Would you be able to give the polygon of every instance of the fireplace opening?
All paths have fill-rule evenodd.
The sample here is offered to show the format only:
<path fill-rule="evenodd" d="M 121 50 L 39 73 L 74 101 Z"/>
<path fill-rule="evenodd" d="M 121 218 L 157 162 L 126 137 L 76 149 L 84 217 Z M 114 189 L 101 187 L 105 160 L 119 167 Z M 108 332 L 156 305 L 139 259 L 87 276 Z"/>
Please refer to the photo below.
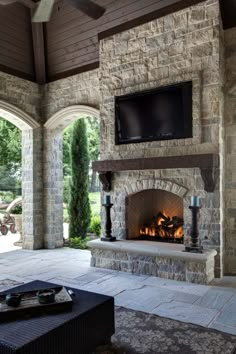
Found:
<path fill-rule="evenodd" d="M 183 243 L 183 219 L 177 216 L 173 216 L 172 218 L 165 213 L 160 211 L 156 216 L 152 216 L 154 217 L 142 227 L 140 229 L 139 236 L 135 239 L 157 241 L 164 242 L 168 242 Z"/>
<path fill-rule="evenodd" d="M 184 233 L 183 226 L 184 222 L 183 217 L 183 199 L 170 192 L 151 189 L 152 190 L 147 190 L 128 196 L 126 202 L 126 231 L 127 239 L 177 243 L 183 243 L 184 239 Z"/>

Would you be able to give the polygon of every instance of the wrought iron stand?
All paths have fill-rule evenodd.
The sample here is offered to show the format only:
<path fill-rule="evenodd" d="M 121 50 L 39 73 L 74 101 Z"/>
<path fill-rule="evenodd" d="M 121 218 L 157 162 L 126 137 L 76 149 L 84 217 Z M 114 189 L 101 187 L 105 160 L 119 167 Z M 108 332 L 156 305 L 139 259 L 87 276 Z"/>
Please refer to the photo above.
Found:
<path fill-rule="evenodd" d="M 192 214 L 192 218 L 191 237 L 191 244 L 190 246 L 186 246 L 185 249 L 186 252 L 199 253 L 203 253 L 203 247 L 199 245 L 199 241 L 198 222 L 198 217 L 199 211 L 201 207 L 197 206 L 189 206 L 190 211 L 191 209 Z"/>
<path fill-rule="evenodd" d="M 107 241 L 110 242 L 116 241 L 116 237 L 113 237 L 111 233 L 112 227 L 110 212 L 110 210 L 113 205 L 112 203 L 108 202 L 104 203 L 106 204 L 102 204 L 106 209 L 106 216 L 105 233 L 105 237 L 101 237 L 102 242 L 103 241 Z"/>

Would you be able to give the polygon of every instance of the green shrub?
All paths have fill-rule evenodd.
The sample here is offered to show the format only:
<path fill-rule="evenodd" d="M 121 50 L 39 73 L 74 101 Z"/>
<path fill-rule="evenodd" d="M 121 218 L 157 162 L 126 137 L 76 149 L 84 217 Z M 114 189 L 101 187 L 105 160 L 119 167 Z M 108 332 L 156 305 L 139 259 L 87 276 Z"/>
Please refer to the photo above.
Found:
<path fill-rule="evenodd" d="M 90 227 L 90 232 L 94 233 L 98 236 L 100 236 L 101 232 L 101 219 L 99 215 L 94 215 L 91 220 Z"/>
<path fill-rule="evenodd" d="M 22 214 L 22 204 L 17 204 L 15 207 L 10 210 L 10 213 L 14 215 L 18 215 Z"/>
<path fill-rule="evenodd" d="M 88 248 L 87 243 L 90 239 L 89 237 L 82 238 L 80 237 L 73 237 L 75 238 L 70 238 L 69 241 L 69 247 L 79 249 L 86 249 Z"/>

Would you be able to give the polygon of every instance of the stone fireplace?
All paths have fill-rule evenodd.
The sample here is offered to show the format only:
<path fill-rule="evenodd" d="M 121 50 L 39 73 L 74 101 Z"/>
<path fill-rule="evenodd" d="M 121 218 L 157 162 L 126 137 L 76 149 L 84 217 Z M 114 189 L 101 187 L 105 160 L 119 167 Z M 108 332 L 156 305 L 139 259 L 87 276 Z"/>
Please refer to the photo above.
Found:
<path fill-rule="evenodd" d="M 98 242 L 92 243 L 92 265 L 97 266 L 155 275 L 167 278 L 199 282 L 209 282 L 213 277 L 222 275 L 223 265 L 222 251 L 223 245 L 223 214 L 224 204 L 222 194 L 224 181 L 223 170 L 223 96 L 222 92 L 223 78 L 223 71 L 220 63 L 222 59 L 221 27 L 218 1 L 208 0 L 189 8 L 102 40 L 100 47 L 100 77 L 102 90 L 101 121 L 101 162 L 93 166 L 101 175 L 105 188 L 111 196 L 113 205 L 112 212 L 112 234 L 120 241 L 111 245 L 99 246 Z M 115 137 L 115 96 L 119 96 L 185 82 L 192 81 L 192 137 L 176 139 L 117 145 Z M 184 245 L 189 243 L 191 221 L 190 200 L 193 195 L 201 197 L 201 208 L 199 220 L 199 229 L 200 241 L 205 249 L 204 255 L 184 254 L 184 246 L 175 241 L 172 233 L 165 241 L 174 241 L 169 243 L 163 242 L 149 242 L 154 228 L 158 229 L 158 222 L 151 220 L 159 217 L 161 212 L 167 218 L 164 231 L 168 231 L 167 224 L 176 222 L 180 226 L 183 219 Z M 146 240 L 134 242 L 140 235 L 140 230 L 145 230 Z M 103 210 L 102 223 L 104 229 L 105 215 Z"/>

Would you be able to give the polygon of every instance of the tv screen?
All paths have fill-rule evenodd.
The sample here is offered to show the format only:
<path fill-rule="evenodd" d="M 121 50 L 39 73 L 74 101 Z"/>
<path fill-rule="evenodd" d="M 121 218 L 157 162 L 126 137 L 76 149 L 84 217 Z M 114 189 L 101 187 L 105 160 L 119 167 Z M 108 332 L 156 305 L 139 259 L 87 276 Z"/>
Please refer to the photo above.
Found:
<path fill-rule="evenodd" d="M 116 144 L 120 144 L 135 143 L 149 141 L 188 138 L 192 137 L 192 81 L 182 83 L 127 95 L 115 97 L 115 116 L 116 138 Z"/>

